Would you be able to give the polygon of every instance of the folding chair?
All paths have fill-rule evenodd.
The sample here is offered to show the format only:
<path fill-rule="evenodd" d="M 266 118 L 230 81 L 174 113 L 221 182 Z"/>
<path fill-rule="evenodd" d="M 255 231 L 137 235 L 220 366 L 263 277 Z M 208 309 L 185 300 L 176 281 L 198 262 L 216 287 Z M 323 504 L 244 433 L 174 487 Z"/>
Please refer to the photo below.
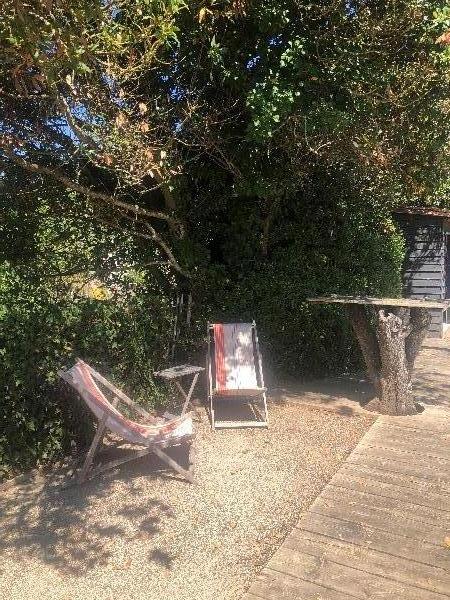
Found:
<path fill-rule="evenodd" d="M 193 439 L 193 426 L 190 414 L 186 414 L 180 417 L 171 416 L 168 420 L 155 418 L 133 401 L 85 362 L 79 359 L 71 369 L 59 371 L 59 375 L 77 391 L 83 400 L 98 420 L 97 430 L 78 478 L 78 483 L 83 483 L 88 476 L 92 476 L 124 463 L 152 453 L 156 454 L 159 458 L 192 483 L 193 479 L 192 472 L 184 469 L 161 449 L 170 446 L 178 446 Z M 146 447 L 131 455 L 105 464 L 95 469 L 90 470 L 98 447 L 102 441 L 107 429 L 129 443 Z M 127 418 L 116 407 L 120 402 L 126 404 L 129 408 L 146 420 L 145 424 L 138 423 Z M 103 386 L 113 394 L 113 399 L 110 403 L 95 381 Z"/>
<path fill-rule="evenodd" d="M 208 323 L 208 346 L 207 361 L 208 395 L 213 429 L 222 428 L 245 427 L 268 427 L 267 402 L 256 325 L 254 321 L 251 323 L 225 324 L 216 323 L 212 324 Z M 218 400 L 234 402 L 238 400 L 245 403 L 250 410 L 252 418 L 237 420 L 232 419 L 220 420 L 216 419 L 216 402 Z"/>

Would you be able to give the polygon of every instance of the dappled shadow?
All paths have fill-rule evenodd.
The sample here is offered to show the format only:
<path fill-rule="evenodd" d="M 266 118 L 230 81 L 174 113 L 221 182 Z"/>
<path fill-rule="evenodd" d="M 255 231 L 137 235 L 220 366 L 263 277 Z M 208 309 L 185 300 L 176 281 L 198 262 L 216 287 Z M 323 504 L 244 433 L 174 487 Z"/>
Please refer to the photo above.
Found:
<path fill-rule="evenodd" d="M 153 549 L 149 554 L 150 560 L 154 561 L 167 568 L 171 570 L 174 559 L 174 557 L 168 553 L 159 549 Z"/>
<path fill-rule="evenodd" d="M 352 416 L 361 411 L 361 407 L 374 398 L 374 391 L 372 386 L 363 376 L 344 376 L 298 383 L 291 381 L 282 387 L 271 389 L 269 393 L 270 401 L 277 404 L 282 404 L 288 401 L 296 401 L 310 405 L 331 410 L 337 414 L 344 416 Z"/>
<path fill-rule="evenodd" d="M 450 340 L 445 338 L 443 339 L 426 339 L 417 360 L 413 383 L 413 389 L 416 400 L 426 405 L 450 407 Z"/>
<path fill-rule="evenodd" d="M 328 409 L 343 416 L 351 416 L 366 406 L 369 402 L 375 398 L 375 394 L 372 384 L 362 375 L 353 375 L 315 380 L 307 382 L 288 382 L 284 386 L 270 390 L 269 397 L 272 403 L 281 404 L 287 401 L 296 401 L 310 405 Z M 450 407 L 450 339 L 426 339 L 417 360 L 413 382 L 413 393 L 416 401 L 422 404 L 427 405 Z"/>
<path fill-rule="evenodd" d="M 55 470 L 46 477 L 39 475 L 30 476 L 28 482 L 17 485 L 11 483 L 0 487 L 0 553 L 14 551 L 18 561 L 29 559 L 48 564 L 59 571 L 74 576 L 81 576 L 100 566 L 115 568 L 114 546 L 117 541 L 141 539 L 149 540 L 160 531 L 162 522 L 173 517 L 172 507 L 164 502 L 143 496 L 144 485 L 142 478 L 175 477 L 155 456 L 149 455 L 114 469 L 81 485 L 75 485 L 73 478 L 73 467 L 66 465 Z M 160 563 L 164 555 L 165 561 L 170 564 L 170 554 L 161 549 L 153 556 L 149 554 L 148 559 Z M 185 447 L 169 452 L 178 461 L 188 463 L 189 459 L 182 460 L 182 456 L 187 454 Z M 104 455 L 108 459 L 118 453 L 124 453 L 127 449 L 110 447 Z"/>

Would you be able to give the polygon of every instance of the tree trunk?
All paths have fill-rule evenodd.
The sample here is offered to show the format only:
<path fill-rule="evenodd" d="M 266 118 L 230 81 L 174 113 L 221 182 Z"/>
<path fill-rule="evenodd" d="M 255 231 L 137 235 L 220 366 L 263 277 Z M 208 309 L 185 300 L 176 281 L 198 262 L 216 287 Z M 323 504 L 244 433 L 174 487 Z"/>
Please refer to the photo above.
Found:
<path fill-rule="evenodd" d="M 378 307 L 373 307 L 375 330 L 371 325 L 369 309 L 362 305 L 350 304 L 347 307 L 350 320 L 361 349 L 367 369 L 367 373 L 374 386 L 378 399 L 374 406 L 379 413 L 394 415 L 402 415 L 415 414 L 417 411 L 412 392 L 412 378 L 415 360 L 425 337 L 431 318 L 428 308 L 419 308 L 391 307 L 388 313 Z"/>
<path fill-rule="evenodd" d="M 391 313 L 386 314 L 384 310 L 378 311 L 377 335 L 381 366 L 379 384 L 379 405 L 381 414 L 400 415 L 416 414 L 416 410 L 412 390 L 411 378 L 412 370 L 410 370 L 406 356 L 405 342 L 409 333 L 410 325 L 405 325 L 402 316 Z"/>
<path fill-rule="evenodd" d="M 431 321 L 431 313 L 425 308 L 410 308 L 410 323 L 411 331 L 407 337 L 405 343 L 406 360 L 410 376 L 412 376 L 415 360 L 421 347 Z"/>
<path fill-rule="evenodd" d="M 347 308 L 350 320 L 357 339 L 362 352 L 368 375 L 375 389 L 377 395 L 380 396 L 381 392 L 379 379 L 381 362 L 377 338 L 372 328 L 368 318 L 368 314 L 364 306 L 356 304 L 348 304 Z"/>

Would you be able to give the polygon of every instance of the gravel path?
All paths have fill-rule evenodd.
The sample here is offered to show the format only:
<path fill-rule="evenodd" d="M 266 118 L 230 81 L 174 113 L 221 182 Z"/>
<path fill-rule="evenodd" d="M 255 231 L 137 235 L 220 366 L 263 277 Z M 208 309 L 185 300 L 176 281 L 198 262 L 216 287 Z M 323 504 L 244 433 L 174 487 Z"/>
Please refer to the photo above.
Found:
<path fill-rule="evenodd" d="M 5 600 L 22 600 L 30 598 L 68 600 L 238 600 L 252 579 L 296 523 L 302 510 L 309 506 L 374 420 L 372 416 L 358 413 L 342 414 L 289 401 L 269 405 L 270 430 L 231 430 L 212 433 L 204 415 L 196 425 L 197 435 L 195 443 L 197 486 L 174 479 L 156 460 L 142 459 L 79 487 L 62 488 L 59 474 L 24 485 L 16 485 L 0 491 L 0 599 Z"/>

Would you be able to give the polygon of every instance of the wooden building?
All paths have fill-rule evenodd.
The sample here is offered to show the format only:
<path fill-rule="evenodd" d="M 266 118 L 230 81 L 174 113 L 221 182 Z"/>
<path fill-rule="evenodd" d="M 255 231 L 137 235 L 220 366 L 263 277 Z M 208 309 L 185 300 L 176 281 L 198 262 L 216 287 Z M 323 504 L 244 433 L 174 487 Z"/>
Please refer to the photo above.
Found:
<path fill-rule="evenodd" d="M 406 242 L 406 252 L 403 270 L 403 295 L 407 297 L 439 300 L 450 298 L 450 210 L 428 207 L 405 207 L 394 210 L 395 219 L 404 234 Z M 432 320 L 429 330 L 429 337 L 443 337 L 450 324 L 450 310 L 445 312 L 438 309 L 432 311 Z"/>

